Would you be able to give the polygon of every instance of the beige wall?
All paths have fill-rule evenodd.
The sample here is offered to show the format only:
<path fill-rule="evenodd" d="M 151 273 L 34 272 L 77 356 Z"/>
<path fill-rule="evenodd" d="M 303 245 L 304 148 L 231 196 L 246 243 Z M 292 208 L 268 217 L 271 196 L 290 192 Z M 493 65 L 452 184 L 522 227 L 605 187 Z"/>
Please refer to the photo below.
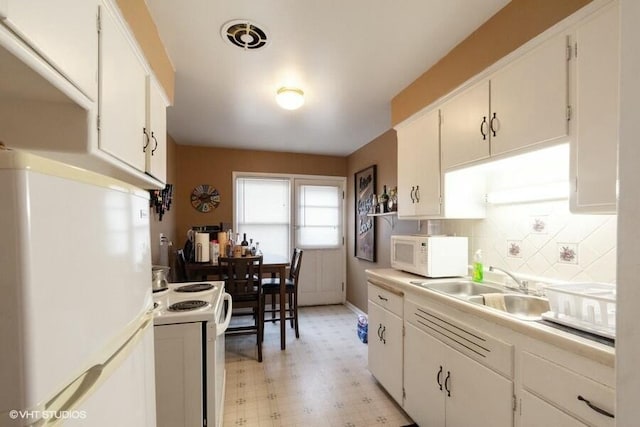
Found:
<path fill-rule="evenodd" d="M 168 98 L 172 105 L 174 98 L 175 71 L 168 55 L 163 45 L 156 27 L 154 23 L 144 0 L 116 0 L 123 16 L 128 23 L 136 38 L 140 46 L 156 77 L 163 87 Z"/>
<path fill-rule="evenodd" d="M 355 203 L 354 174 L 359 171 L 372 165 L 377 165 L 376 194 L 381 194 L 384 184 L 389 188 L 397 186 L 397 140 L 395 130 L 391 129 L 375 139 L 349 156 L 347 166 L 348 170 L 347 197 L 346 203 L 347 211 L 347 301 L 366 312 L 367 308 L 367 291 L 365 270 L 373 268 L 385 268 L 390 266 L 390 237 L 392 233 L 415 233 L 416 221 L 404 221 L 392 230 L 390 225 L 382 218 L 376 218 L 376 262 L 371 262 L 354 257 L 355 239 Z"/>
<path fill-rule="evenodd" d="M 449 92 L 545 30 L 590 2 L 590 0 L 513 0 L 453 49 L 437 63 L 391 100 L 392 126 L 397 124 Z"/>
<path fill-rule="evenodd" d="M 181 246 L 186 238 L 186 231 L 191 227 L 197 225 L 212 225 L 232 222 L 233 202 L 232 172 L 255 172 L 338 176 L 345 177 L 347 172 L 347 157 L 328 156 L 275 152 L 257 151 L 176 145 L 176 166 L 178 171 L 174 196 L 174 200 L 177 216 L 175 233 Z M 210 213 L 199 212 L 190 205 L 190 195 L 193 188 L 201 184 L 211 185 L 217 189 L 221 197 L 220 205 Z"/>

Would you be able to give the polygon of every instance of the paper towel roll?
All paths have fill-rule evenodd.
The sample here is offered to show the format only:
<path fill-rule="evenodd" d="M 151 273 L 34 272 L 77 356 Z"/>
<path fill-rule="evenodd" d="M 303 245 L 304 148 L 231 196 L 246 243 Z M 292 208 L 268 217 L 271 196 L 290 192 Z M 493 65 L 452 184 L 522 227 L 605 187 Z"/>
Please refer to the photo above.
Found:
<path fill-rule="evenodd" d="M 210 262 L 209 245 L 209 233 L 204 233 L 196 232 L 195 237 L 195 262 Z"/>

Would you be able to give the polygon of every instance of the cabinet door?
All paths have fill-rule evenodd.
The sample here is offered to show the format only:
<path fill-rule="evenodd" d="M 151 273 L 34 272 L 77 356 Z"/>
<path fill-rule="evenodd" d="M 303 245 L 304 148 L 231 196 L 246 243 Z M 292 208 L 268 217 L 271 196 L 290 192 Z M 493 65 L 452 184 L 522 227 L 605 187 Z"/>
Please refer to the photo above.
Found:
<path fill-rule="evenodd" d="M 571 195 L 571 210 L 575 212 L 615 213 L 617 196 L 616 192 L 617 170 L 618 120 L 619 114 L 618 103 L 619 79 L 618 75 L 619 49 L 619 19 L 617 2 L 602 13 L 582 24 L 576 30 L 577 54 L 575 68 L 575 132 L 571 142 L 571 177 L 574 184 Z"/>
<path fill-rule="evenodd" d="M 444 354 L 448 350 L 444 344 L 409 323 L 405 323 L 405 337 L 404 366 L 405 378 L 404 385 L 405 391 L 404 410 L 419 426 L 445 426 L 445 401 L 444 382 L 446 375 L 445 364 L 447 360 Z"/>
<path fill-rule="evenodd" d="M 394 314 L 369 301 L 368 308 L 369 331 L 368 350 L 368 356 L 369 370 L 387 391 L 398 403 L 402 405 L 402 349 L 403 345 L 402 336 L 402 319 Z"/>
<path fill-rule="evenodd" d="M 440 168 L 439 115 L 439 111 L 435 110 L 417 119 L 405 127 L 398 130 L 398 217 L 435 216 L 440 215 L 441 211 L 440 197 L 441 193 Z"/>
<path fill-rule="evenodd" d="M 567 83 L 568 75 L 567 40 L 565 34 L 551 39 L 497 73 L 491 77 L 491 155 L 497 155 L 539 143 L 568 136 L 567 110 L 568 106 L 568 94 Z"/>
<path fill-rule="evenodd" d="M 558 426 L 567 427 L 586 427 L 586 425 L 533 395 L 523 390 L 520 400 L 520 421 L 519 425 L 523 427 Z"/>
<path fill-rule="evenodd" d="M 202 426 L 202 372 L 200 368 L 202 364 L 202 328 L 201 323 L 154 326 L 155 339 L 156 407 L 158 427 L 193 426 Z"/>
<path fill-rule="evenodd" d="M 441 130 L 442 170 L 446 170 L 450 167 L 487 158 L 490 154 L 488 129 L 489 117 L 489 81 L 482 81 L 445 104 L 441 110 L 442 117 Z"/>
<path fill-rule="evenodd" d="M 451 349 L 447 355 L 446 373 L 451 376 L 444 386 L 450 394 L 445 401 L 446 405 L 445 413 L 447 427 L 462 427 L 475 426 L 498 427 L 513 427 L 513 382 L 455 350 Z"/>
<path fill-rule="evenodd" d="M 150 175 L 162 182 L 166 182 L 167 156 L 166 125 L 166 103 L 157 82 L 151 76 L 147 76 L 147 129 L 150 130 L 151 143 L 146 150 L 146 164 L 145 171 Z"/>
<path fill-rule="evenodd" d="M 141 171 L 145 170 L 145 156 L 144 147 L 150 145 L 150 133 L 145 134 L 146 110 L 146 72 L 130 41 L 125 29 L 116 18 L 115 11 L 103 0 L 101 8 L 100 54 L 99 139 L 99 148 L 105 152 Z"/>
<path fill-rule="evenodd" d="M 97 21 L 98 0 L 60 0 L 56 1 L 46 0 L 0 0 L 0 16 L 6 14 L 6 18 L 3 22 L 24 39 L 88 97 L 95 101 L 97 97 L 98 42 Z"/>

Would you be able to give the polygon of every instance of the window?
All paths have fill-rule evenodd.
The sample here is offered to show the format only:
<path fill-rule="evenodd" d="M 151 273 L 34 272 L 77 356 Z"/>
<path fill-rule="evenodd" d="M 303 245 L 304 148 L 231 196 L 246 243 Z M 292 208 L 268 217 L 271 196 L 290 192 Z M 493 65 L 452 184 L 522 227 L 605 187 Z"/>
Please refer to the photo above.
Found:
<path fill-rule="evenodd" d="M 235 202 L 235 215 L 237 231 L 241 234 L 246 233 L 248 238 L 260 243 L 260 248 L 263 252 L 288 258 L 290 257 L 291 187 L 290 179 L 284 178 L 246 177 L 236 177 L 235 188 L 236 193 Z"/>
<path fill-rule="evenodd" d="M 335 185 L 314 185 L 298 184 L 297 189 L 297 196 L 296 241 L 298 245 L 304 248 L 335 248 L 341 245 L 341 188 Z"/>

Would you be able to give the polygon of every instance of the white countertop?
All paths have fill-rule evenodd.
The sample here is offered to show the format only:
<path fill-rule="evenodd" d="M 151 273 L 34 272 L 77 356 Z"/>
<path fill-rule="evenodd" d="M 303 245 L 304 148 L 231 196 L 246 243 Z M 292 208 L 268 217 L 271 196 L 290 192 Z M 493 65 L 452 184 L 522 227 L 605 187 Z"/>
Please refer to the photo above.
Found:
<path fill-rule="evenodd" d="M 390 286 L 404 292 L 410 292 L 433 300 L 442 304 L 446 304 L 458 310 L 481 318 L 485 320 L 510 329 L 516 332 L 547 343 L 610 367 L 615 367 L 615 348 L 538 322 L 520 320 L 508 314 L 481 305 L 475 304 L 412 284 L 411 281 L 430 282 L 439 282 L 448 281 L 452 279 L 431 279 L 388 268 L 366 270 L 368 280 L 376 285 Z"/>

